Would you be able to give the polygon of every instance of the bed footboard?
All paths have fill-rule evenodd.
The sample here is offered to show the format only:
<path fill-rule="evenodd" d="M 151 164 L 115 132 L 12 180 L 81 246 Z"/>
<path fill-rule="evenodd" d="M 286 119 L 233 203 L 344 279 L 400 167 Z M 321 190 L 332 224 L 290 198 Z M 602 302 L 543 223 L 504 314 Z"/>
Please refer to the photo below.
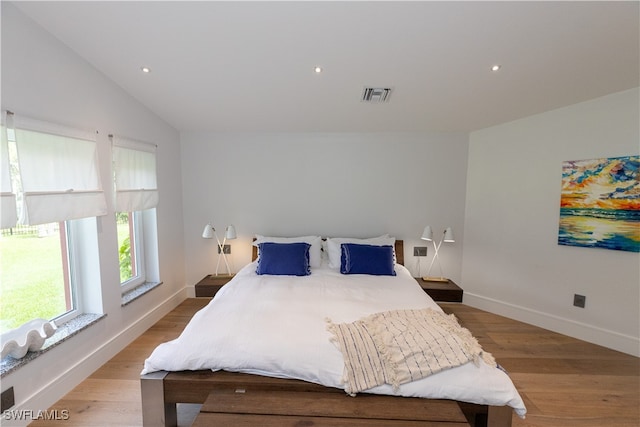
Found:
<path fill-rule="evenodd" d="M 488 406 L 487 422 L 487 426 L 492 427 L 492 426 L 501 427 L 512 427 L 513 409 L 508 406 Z"/>
<path fill-rule="evenodd" d="M 213 372 L 206 370 L 173 372 L 161 371 L 141 376 L 143 427 L 172 427 L 177 426 L 177 418 L 176 403 L 203 403 L 213 390 L 233 391 L 240 390 L 294 392 L 306 394 L 310 392 L 321 393 L 336 393 L 343 397 L 344 390 L 329 388 L 299 380 L 273 378 L 256 375 L 235 373 L 221 371 Z M 482 418 L 488 427 L 512 427 L 513 409 L 507 406 L 489 406 L 457 402 L 468 420 Z M 397 404 L 404 403 L 400 399 Z"/>
<path fill-rule="evenodd" d="M 176 403 L 165 403 L 165 394 L 164 379 L 170 373 L 166 371 L 158 371 L 141 376 L 141 388 L 142 406 L 143 426 L 148 427 L 155 427 L 160 426 L 173 427 L 177 427 L 177 418 Z"/>

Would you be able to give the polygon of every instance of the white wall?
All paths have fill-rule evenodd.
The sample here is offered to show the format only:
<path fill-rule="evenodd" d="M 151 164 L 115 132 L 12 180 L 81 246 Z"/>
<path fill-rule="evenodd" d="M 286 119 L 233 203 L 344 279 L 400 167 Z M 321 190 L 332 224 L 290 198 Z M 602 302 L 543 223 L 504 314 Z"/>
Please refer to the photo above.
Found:
<path fill-rule="evenodd" d="M 451 225 L 460 240 L 463 236 L 464 197 L 466 181 L 467 134 L 429 133 L 192 133 L 181 134 L 187 283 L 191 287 L 205 275 L 214 272 L 217 254 L 213 242 L 201 238 L 202 229 L 209 220 L 220 232 L 231 222 L 236 226 L 239 238 L 232 242 L 231 260 L 235 271 L 250 262 L 251 238 L 256 234 L 291 236 L 306 234 L 364 237 L 388 233 L 405 240 L 406 265 L 417 275 L 417 260 L 413 258 L 413 245 L 426 246 L 427 242 L 419 240 L 425 225 L 431 225 L 437 230 Z M 442 250 L 442 258 L 446 274 L 455 280 L 460 280 L 462 244 L 455 243 Z M 429 247 L 428 257 L 421 260 L 423 275 L 433 252 Z"/>
<path fill-rule="evenodd" d="M 98 141 L 101 172 L 106 194 L 110 195 L 111 170 L 110 149 L 107 135 L 111 133 L 156 143 L 160 202 L 157 209 L 160 277 L 164 284 L 121 309 L 115 219 L 113 215 L 102 217 L 98 237 L 103 305 L 107 318 L 2 379 L 2 390 L 14 386 L 17 409 L 43 410 L 47 408 L 186 297 L 184 290 L 183 231 L 179 136 L 177 132 L 36 24 L 10 4 L 2 1 L 2 108 L 35 118 L 99 132 Z M 132 68 L 131 73 L 138 72 L 137 68 Z"/>
<path fill-rule="evenodd" d="M 600 249 L 559 246 L 557 242 L 562 161 L 635 155 L 640 152 L 638 89 L 634 89 L 471 133 L 470 140 L 466 205 L 463 271 L 464 303 L 639 356 L 640 304 L 640 257 L 638 253 Z M 586 308 L 573 307 L 574 293 L 586 295 Z"/>

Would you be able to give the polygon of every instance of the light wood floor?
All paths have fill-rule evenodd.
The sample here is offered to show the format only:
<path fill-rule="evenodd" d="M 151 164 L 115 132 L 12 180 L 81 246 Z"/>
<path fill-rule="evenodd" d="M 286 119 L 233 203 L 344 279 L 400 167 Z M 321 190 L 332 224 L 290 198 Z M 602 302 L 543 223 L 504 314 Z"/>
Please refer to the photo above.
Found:
<path fill-rule="evenodd" d="M 640 359 L 460 304 L 442 304 L 444 310 L 457 316 L 461 324 L 471 330 L 487 352 L 491 352 L 510 375 L 524 400 L 528 410 L 527 418 L 523 421 L 514 415 L 513 426 L 525 426 L 640 427 Z M 177 337 L 193 314 L 207 303 L 209 299 L 193 298 L 185 301 L 49 409 L 70 410 L 70 419 L 65 421 L 39 421 L 31 424 L 35 426 L 57 425 L 62 426 L 142 426 L 139 376 L 144 360 L 158 344 Z M 197 410 L 197 405 L 186 405 L 179 409 L 180 425 L 189 425 Z"/>

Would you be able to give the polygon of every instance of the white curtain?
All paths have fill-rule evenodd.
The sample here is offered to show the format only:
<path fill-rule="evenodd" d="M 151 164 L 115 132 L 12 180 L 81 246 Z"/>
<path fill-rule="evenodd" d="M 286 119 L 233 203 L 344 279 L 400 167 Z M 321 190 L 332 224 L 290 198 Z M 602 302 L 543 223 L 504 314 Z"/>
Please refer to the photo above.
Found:
<path fill-rule="evenodd" d="M 17 213 L 16 196 L 12 189 L 10 170 L 10 164 L 9 160 L 7 130 L 3 123 L 0 127 L 1 136 L 0 145 L 0 228 L 11 228 L 15 226 L 17 222 Z"/>
<path fill-rule="evenodd" d="M 20 175 L 24 197 L 24 205 L 22 223 L 32 225 L 105 215 L 107 211 L 106 199 L 100 182 L 95 134 L 16 116 L 14 122 Z"/>
<path fill-rule="evenodd" d="M 145 210 L 156 207 L 158 203 L 159 195 L 157 187 L 156 162 L 156 145 L 115 136 L 112 138 L 113 146 L 112 152 L 115 176 L 115 212 L 129 212 Z"/>

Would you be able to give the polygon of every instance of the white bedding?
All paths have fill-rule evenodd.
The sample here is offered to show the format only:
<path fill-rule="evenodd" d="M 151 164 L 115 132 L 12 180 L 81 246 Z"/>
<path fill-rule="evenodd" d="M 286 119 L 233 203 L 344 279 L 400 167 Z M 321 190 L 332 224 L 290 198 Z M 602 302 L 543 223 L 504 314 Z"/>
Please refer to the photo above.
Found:
<path fill-rule="evenodd" d="M 396 276 L 343 275 L 323 264 L 320 268 L 314 268 L 311 275 L 302 277 L 257 275 L 254 262 L 243 268 L 228 284 L 223 287 L 206 307 L 196 313 L 178 339 L 159 345 L 145 362 L 142 374 L 161 370 L 172 371 L 209 369 L 242 372 L 274 377 L 298 379 L 343 389 L 344 360 L 340 351 L 331 340 L 331 335 L 327 328 L 327 320 L 337 323 L 354 321 L 377 312 L 400 309 L 440 308 L 421 288 L 403 265 L 396 265 Z M 498 406 L 509 405 L 523 418 L 527 409 L 510 379 L 503 371 L 480 362 L 479 366 L 470 363 L 432 375 L 417 381 L 401 385 L 396 392 L 391 385 L 382 385 L 367 391 L 371 393 L 456 400 Z"/>

